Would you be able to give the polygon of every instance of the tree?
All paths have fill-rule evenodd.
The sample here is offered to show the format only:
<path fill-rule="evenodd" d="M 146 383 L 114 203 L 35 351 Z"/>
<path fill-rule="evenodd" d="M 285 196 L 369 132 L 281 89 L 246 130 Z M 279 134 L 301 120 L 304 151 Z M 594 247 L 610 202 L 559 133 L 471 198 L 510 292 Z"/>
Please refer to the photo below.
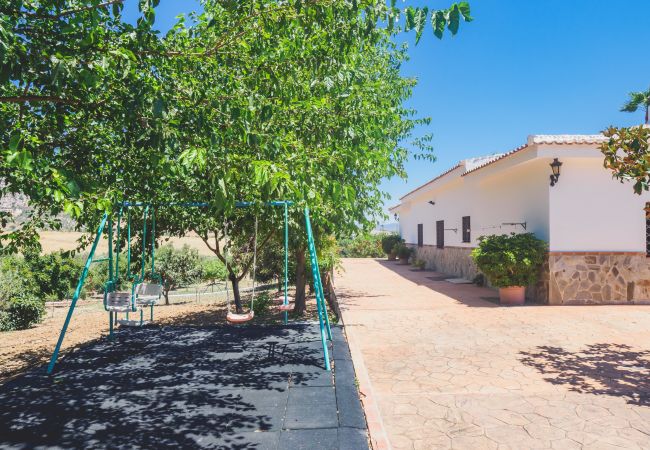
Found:
<path fill-rule="evenodd" d="M 623 128 L 610 127 L 602 133 L 609 139 L 600 145 L 600 149 L 605 157 L 604 166 L 612 171 L 615 178 L 623 182 L 633 182 L 633 189 L 636 194 L 640 194 L 644 191 L 648 191 L 650 186 L 650 126 Z"/>
<path fill-rule="evenodd" d="M 402 10 L 382 0 L 288 0 L 204 1 L 204 13 L 192 15 L 192 25 L 186 26 L 183 18 L 163 37 L 152 29 L 156 0 L 140 0 L 142 16 L 135 27 L 120 21 L 120 2 L 93 0 L 68 8 L 65 0 L 46 0 L 36 3 L 13 0 L 2 10 L 2 32 L 9 44 L 0 56 L 7 64 L 0 93 L 4 129 L 13 131 L 1 141 L 9 151 L 0 164 L 0 175 L 7 179 L 7 192 L 27 192 L 31 201 L 49 215 L 65 210 L 76 218 L 80 226 L 95 228 L 103 212 L 122 200 L 157 202 L 208 201 L 210 208 L 190 211 L 170 207 L 159 217 L 158 232 L 175 235 L 196 231 L 227 267 L 239 311 L 238 284 L 252 266 L 252 218 L 259 217 L 259 249 L 281 230 L 281 212 L 261 206 L 267 201 L 285 197 L 297 203 L 291 218 L 293 237 L 304 227 L 301 208 L 310 205 L 317 241 L 327 235 L 346 236 L 360 225 L 367 227 L 380 211 L 385 196 L 378 187 L 384 177 L 403 176 L 408 151 L 402 143 L 416 126 L 429 124 L 403 105 L 416 82 L 400 76 L 400 66 L 407 58 L 407 49 L 390 40 L 401 31 L 414 31 L 418 42 L 428 22 L 439 39 L 446 30 L 455 35 L 461 21 L 470 21 L 469 5 L 463 1 L 443 10 L 408 7 Z M 428 137 L 415 140 L 415 156 L 433 160 Z M 304 238 L 297 245 L 297 278 L 305 274 Z M 230 235 L 232 261 L 226 258 L 223 245 L 227 228 Z M 237 200 L 251 201 L 255 206 L 241 212 L 234 207 Z"/>
<path fill-rule="evenodd" d="M 200 264 L 200 258 L 197 250 L 192 248 L 185 244 L 179 251 L 170 245 L 162 246 L 156 253 L 156 267 L 162 278 L 163 284 L 163 294 L 165 298 L 165 304 L 169 306 L 169 294 L 170 290 L 175 289 L 181 286 L 191 284 L 201 279 L 202 272 L 202 268 Z"/>
<path fill-rule="evenodd" d="M 621 109 L 622 112 L 636 112 L 640 106 L 645 112 L 645 125 L 650 124 L 650 87 L 648 90 L 640 92 L 631 92 L 629 95 L 629 100 L 625 103 Z"/>
<path fill-rule="evenodd" d="M 33 211 L 31 219 L 10 233 L 0 233 L 0 244 L 12 253 L 37 241 L 37 229 L 46 226 L 58 226 L 57 215 L 64 211 L 82 224 L 97 223 L 114 198 L 117 179 L 124 177 L 124 184 L 134 190 L 145 191 L 146 183 L 128 171 L 120 171 L 121 166 L 146 167 L 152 156 L 147 147 L 137 148 L 147 139 L 156 80 L 151 76 L 151 62 L 147 52 L 156 48 L 159 40 L 152 29 L 154 0 L 140 1 L 142 17 L 136 28 L 121 21 L 122 0 L 89 0 L 85 1 L 49 0 L 34 2 L 6 0 L 0 8 L 0 151 L 0 195 L 25 194 Z M 10 218 L 5 214 L 2 218 L 2 232 Z"/>

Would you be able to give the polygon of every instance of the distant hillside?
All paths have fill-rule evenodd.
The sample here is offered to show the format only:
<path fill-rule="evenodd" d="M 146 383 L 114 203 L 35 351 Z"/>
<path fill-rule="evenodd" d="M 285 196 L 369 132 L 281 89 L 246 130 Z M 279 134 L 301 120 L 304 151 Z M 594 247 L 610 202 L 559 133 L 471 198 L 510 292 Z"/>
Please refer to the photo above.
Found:
<path fill-rule="evenodd" d="M 13 218 L 15 224 L 8 224 L 8 231 L 16 228 L 16 226 L 26 221 L 29 217 L 31 210 L 30 206 L 28 204 L 28 199 L 26 196 L 19 194 L 18 195 L 10 194 L 0 197 L 0 211 L 9 212 Z M 62 224 L 62 231 L 71 231 L 75 229 L 75 222 L 68 216 L 64 214 L 60 214 L 58 217 Z"/>

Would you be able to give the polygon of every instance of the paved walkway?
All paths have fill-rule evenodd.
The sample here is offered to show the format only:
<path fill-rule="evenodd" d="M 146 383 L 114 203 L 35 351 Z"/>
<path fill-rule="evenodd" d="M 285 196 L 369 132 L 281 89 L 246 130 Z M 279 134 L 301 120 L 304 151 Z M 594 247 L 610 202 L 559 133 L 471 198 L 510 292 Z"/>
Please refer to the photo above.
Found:
<path fill-rule="evenodd" d="M 411 271 L 409 267 L 385 261 L 350 259 L 344 261 L 345 272 L 335 281 L 374 447 L 402 449 L 464 448 L 469 449 L 493 448 L 522 450 L 531 448 L 584 449 L 627 449 L 650 448 L 650 306 L 585 306 L 563 307 L 535 306 L 504 308 L 495 305 L 495 291 L 470 285 L 455 285 L 441 280 L 441 273 Z"/>

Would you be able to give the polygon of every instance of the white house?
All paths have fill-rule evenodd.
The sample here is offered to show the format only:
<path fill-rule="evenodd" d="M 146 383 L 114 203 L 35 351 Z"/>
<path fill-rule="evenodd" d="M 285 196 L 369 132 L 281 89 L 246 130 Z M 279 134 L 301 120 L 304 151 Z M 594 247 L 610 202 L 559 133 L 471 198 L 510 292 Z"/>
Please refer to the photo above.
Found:
<path fill-rule="evenodd" d="M 549 243 L 549 257 L 542 270 L 539 285 L 528 288 L 527 296 L 540 302 L 552 304 L 587 303 L 636 303 L 650 300 L 649 225 L 644 208 L 650 197 L 647 193 L 640 196 L 634 193 L 631 185 L 613 179 L 611 172 L 603 167 L 603 157 L 597 146 L 605 139 L 602 135 L 535 135 L 529 137 L 527 143 L 507 153 L 465 160 L 402 197 L 399 204 L 389 210 L 398 217 L 401 234 L 406 243 L 417 248 L 417 258 L 425 260 L 428 267 L 440 272 L 472 279 L 477 273 L 469 255 L 479 236 L 493 234 L 531 232 Z M 550 163 L 556 158 L 561 163 L 559 179 L 552 186 Z"/>

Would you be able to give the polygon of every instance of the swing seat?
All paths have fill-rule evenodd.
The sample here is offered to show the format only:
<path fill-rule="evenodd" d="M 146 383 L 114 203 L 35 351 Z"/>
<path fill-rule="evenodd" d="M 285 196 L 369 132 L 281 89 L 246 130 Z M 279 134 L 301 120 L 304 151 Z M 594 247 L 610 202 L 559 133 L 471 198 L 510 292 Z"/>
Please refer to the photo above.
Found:
<path fill-rule="evenodd" d="M 131 294 L 130 292 L 114 292 L 116 291 L 107 293 L 106 302 L 106 308 L 108 311 L 119 312 L 127 312 L 132 311 Z"/>
<path fill-rule="evenodd" d="M 289 311 L 293 310 L 294 306 L 292 303 L 293 303 L 293 297 L 289 296 L 287 296 L 287 304 L 282 303 L 278 305 L 278 309 L 281 311 Z M 283 302 L 284 302 L 284 296 L 277 298 Z"/>
<path fill-rule="evenodd" d="M 136 298 L 136 304 L 139 306 L 149 306 L 156 305 L 160 299 L 162 292 L 162 285 L 158 284 L 146 283 L 141 283 L 136 286 L 134 291 Z"/>
<path fill-rule="evenodd" d="M 253 312 L 252 310 L 247 313 L 240 314 L 229 312 L 228 313 L 226 319 L 229 323 L 231 323 L 235 324 L 248 322 L 254 318 L 254 310 Z"/>
<path fill-rule="evenodd" d="M 122 327 L 142 327 L 147 326 L 152 322 L 144 320 L 143 321 L 137 320 L 135 320 L 121 319 L 116 322 Z"/>

